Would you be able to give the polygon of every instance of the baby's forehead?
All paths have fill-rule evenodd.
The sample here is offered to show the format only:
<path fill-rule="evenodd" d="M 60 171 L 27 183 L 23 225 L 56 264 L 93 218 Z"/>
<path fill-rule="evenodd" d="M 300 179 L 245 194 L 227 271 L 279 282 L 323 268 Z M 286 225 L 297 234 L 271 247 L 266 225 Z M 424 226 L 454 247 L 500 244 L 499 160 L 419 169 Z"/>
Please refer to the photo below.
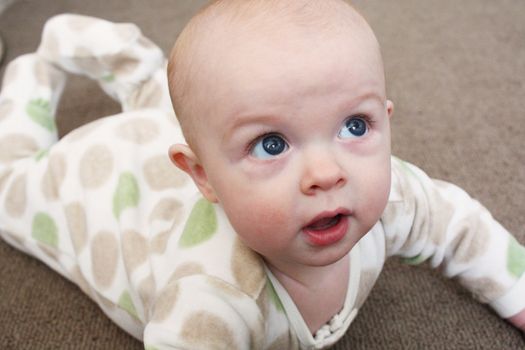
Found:
<path fill-rule="evenodd" d="M 281 33 L 300 28 L 319 32 L 340 31 L 349 27 L 368 26 L 366 22 L 352 6 L 341 0 L 220 0 L 213 1 L 196 15 L 190 22 L 191 29 L 189 33 L 195 35 L 196 39 L 204 39 L 219 34 L 232 38 L 249 34 L 274 33 Z"/>

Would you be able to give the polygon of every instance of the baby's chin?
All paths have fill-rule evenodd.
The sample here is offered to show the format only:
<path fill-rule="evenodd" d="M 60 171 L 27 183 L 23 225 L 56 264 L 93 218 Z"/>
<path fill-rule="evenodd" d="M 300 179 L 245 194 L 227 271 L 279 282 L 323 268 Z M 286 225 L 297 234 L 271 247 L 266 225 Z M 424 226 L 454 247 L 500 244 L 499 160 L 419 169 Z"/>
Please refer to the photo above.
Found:
<path fill-rule="evenodd" d="M 358 243 L 350 237 L 346 237 L 343 240 L 332 246 L 328 247 L 311 247 L 314 249 L 308 249 L 308 252 L 305 252 L 304 258 L 302 262 L 302 264 L 306 266 L 317 267 L 324 267 L 332 265 L 338 262 L 342 259 L 346 257 L 355 246 Z"/>

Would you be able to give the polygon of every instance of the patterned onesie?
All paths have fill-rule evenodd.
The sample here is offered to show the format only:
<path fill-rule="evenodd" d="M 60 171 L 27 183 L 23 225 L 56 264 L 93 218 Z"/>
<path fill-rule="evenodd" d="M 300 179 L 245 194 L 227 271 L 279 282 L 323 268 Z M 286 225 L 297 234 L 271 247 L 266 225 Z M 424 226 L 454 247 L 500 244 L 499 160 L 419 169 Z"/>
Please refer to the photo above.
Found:
<path fill-rule="evenodd" d="M 132 24 L 115 24 L 97 19 L 73 15 L 60 15 L 47 22 L 38 52 L 19 57 L 7 67 L 0 96 L 0 234 L 5 241 L 40 260 L 79 286 L 114 321 L 133 336 L 143 340 L 147 349 L 317 349 L 330 346 L 343 336 L 374 285 L 387 256 L 400 255 L 413 265 L 428 261 L 449 277 L 455 277 L 479 299 L 492 307 L 503 317 L 510 317 L 525 308 L 525 249 L 477 202 L 456 186 L 428 178 L 419 168 L 392 157 L 392 189 L 387 206 L 381 219 L 351 251 L 348 291 L 343 309 L 313 336 L 287 292 L 266 267 L 262 259 L 238 240 L 221 207 L 204 200 L 188 177 L 170 164 L 166 151 L 171 144 L 184 141 L 169 103 L 163 53 Z M 54 116 L 67 72 L 86 75 L 98 81 L 103 89 L 122 104 L 123 113 L 95 121 L 76 130 L 58 141 Z"/>

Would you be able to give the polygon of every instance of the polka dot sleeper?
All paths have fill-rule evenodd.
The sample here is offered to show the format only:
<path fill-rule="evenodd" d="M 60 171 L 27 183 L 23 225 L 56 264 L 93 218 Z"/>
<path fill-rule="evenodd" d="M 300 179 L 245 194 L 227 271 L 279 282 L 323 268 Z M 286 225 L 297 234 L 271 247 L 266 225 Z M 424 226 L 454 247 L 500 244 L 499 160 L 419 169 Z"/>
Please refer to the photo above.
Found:
<path fill-rule="evenodd" d="M 312 336 L 288 293 L 266 267 L 261 258 L 238 240 L 221 208 L 204 200 L 188 177 L 170 164 L 167 154 L 169 145 L 184 140 L 170 105 L 165 74 L 166 63 L 161 51 L 133 25 L 112 23 L 98 19 L 74 15 L 62 15 L 50 19 L 45 26 L 41 44 L 36 53 L 19 57 L 7 66 L 0 98 L 0 234 L 6 242 L 40 260 L 79 286 L 115 322 L 132 335 L 143 340 L 147 349 L 318 349 L 330 346 L 344 335 L 376 280 L 387 257 L 400 254 L 410 265 L 428 261 L 449 277 L 455 277 L 482 301 L 488 303 L 503 317 L 511 316 L 525 307 L 524 291 L 525 249 L 477 202 L 453 185 L 428 178 L 420 169 L 392 157 L 392 187 L 388 205 L 381 219 L 350 253 L 350 278 L 344 308 Z M 54 116 L 67 73 L 81 74 L 96 80 L 107 93 L 121 103 L 123 112 L 88 124 L 58 140 Z"/>

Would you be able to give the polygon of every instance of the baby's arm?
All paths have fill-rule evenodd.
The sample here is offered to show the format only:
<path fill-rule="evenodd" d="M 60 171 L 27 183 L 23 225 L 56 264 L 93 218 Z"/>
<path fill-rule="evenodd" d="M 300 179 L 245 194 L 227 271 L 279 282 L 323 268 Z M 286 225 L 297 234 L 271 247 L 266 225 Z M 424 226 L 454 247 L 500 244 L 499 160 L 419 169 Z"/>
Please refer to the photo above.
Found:
<path fill-rule="evenodd" d="M 510 233 L 497 222 L 484 207 L 458 187 L 444 181 L 432 180 L 423 171 L 412 165 L 394 158 L 393 163 L 393 186 L 391 200 L 381 220 L 386 231 L 387 255 L 399 255 L 405 258 L 407 263 L 416 265 L 428 260 L 433 267 L 439 267 L 447 277 L 454 277 L 482 302 L 487 303 L 501 316 L 523 330 L 525 315 L 525 278 L 525 250 Z"/>
<path fill-rule="evenodd" d="M 262 349 L 265 331 L 262 315 L 255 300 L 222 280 L 202 274 L 195 274 L 178 279 L 174 278 L 159 294 L 151 318 L 144 331 L 144 344 L 147 349 Z"/>

